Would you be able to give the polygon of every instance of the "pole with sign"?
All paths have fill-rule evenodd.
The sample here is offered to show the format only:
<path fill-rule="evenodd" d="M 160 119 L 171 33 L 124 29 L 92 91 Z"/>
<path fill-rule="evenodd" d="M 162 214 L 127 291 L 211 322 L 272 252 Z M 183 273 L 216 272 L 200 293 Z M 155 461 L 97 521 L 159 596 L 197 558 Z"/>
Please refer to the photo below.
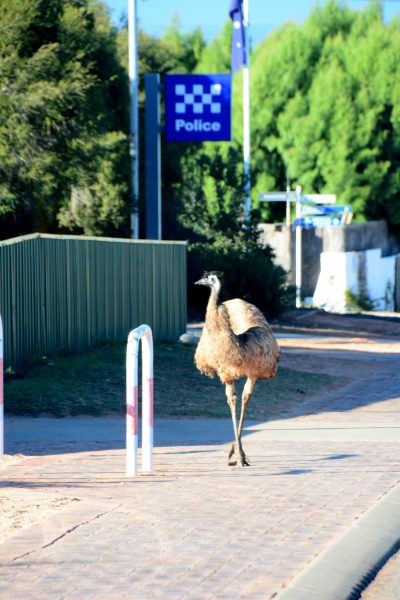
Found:
<path fill-rule="evenodd" d="M 263 193 L 259 195 L 259 200 L 269 202 L 286 202 L 286 224 L 290 226 L 290 202 L 296 202 L 296 217 L 291 226 L 295 229 L 295 274 L 296 296 L 296 306 L 298 309 L 301 305 L 302 273 L 302 228 L 336 226 L 350 223 L 352 216 L 351 206 L 346 205 L 342 206 L 334 205 L 336 201 L 336 195 L 332 194 L 309 194 L 305 196 L 301 194 L 301 186 L 297 186 L 295 192 L 291 192 L 289 188 L 284 192 L 273 192 Z M 328 204 L 334 206 L 318 206 L 321 204 Z"/>
<path fill-rule="evenodd" d="M 296 226 L 295 235 L 295 247 L 296 251 L 295 268 L 296 303 L 296 308 L 300 308 L 301 304 L 302 273 L 302 230 L 301 226 Z M 297 221 L 301 214 L 301 186 L 296 186 L 296 219 Z"/>
<path fill-rule="evenodd" d="M 159 74 L 145 74 L 145 163 L 146 201 L 146 239 L 162 240 L 161 190 L 161 137 L 160 132 L 161 128 L 160 117 L 160 78 Z"/>

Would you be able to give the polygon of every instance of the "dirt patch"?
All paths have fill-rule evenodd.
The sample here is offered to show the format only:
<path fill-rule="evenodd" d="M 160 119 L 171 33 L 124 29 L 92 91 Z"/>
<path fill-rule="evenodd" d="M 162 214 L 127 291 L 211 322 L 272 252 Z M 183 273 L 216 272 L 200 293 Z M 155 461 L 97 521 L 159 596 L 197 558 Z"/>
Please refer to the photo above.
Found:
<path fill-rule="evenodd" d="M 346 383 L 359 378 L 364 377 L 369 375 L 371 371 L 371 367 L 369 363 L 364 360 L 350 360 L 346 358 L 314 356 L 309 355 L 305 358 L 303 353 L 288 352 L 283 346 L 282 358 L 280 362 L 281 366 L 298 371 L 312 373 L 319 373 L 341 378 L 340 386 Z"/>
<path fill-rule="evenodd" d="M 388 369 L 400 355 L 400 317 L 371 314 L 338 314 L 328 313 L 322 310 L 302 309 L 286 313 L 280 322 L 272 325 L 282 350 L 281 365 L 294 370 L 312 373 L 318 373 L 334 376 L 338 380 L 329 385 L 329 390 L 338 389 L 350 382 L 370 375 L 372 362 L 374 371 Z"/>
<path fill-rule="evenodd" d="M 7 486 L 7 490 L 0 490 L 0 544 L 17 532 L 22 529 L 39 522 L 44 521 L 51 515 L 64 509 L 72 503 L 78 502 L 79 498 L 71 498 L 63 496 L 57 496 L 53 493 L 16 487 L 14 488 Z M 12 461 L 6 456 L 9 465 Z"/>
<path fill-rule="evenodd" d="M 360 337 L 398 339 L 400 342 L 400 316 L 396 316 L 398 313 L 392 313 L 385 315 L 374 313 L 361 313 L 357 314 L 351 313 L 342 314 L 330 313 L 320 309 L 299 309 L 285 313 L 278 323 L 274 324 L 274 330 L 281 332 L 293 333 L 294 332 L 308 334 L 319 334 L 346 337 Z"/>

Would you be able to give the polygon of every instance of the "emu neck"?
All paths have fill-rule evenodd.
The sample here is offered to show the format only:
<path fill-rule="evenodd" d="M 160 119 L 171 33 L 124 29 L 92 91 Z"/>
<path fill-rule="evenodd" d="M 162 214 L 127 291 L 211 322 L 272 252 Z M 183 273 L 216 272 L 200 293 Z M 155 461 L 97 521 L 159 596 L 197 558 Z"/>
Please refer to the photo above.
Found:
<path fill-rule="evenodd" d="M 228 312 L 223 304 L 219 303 L 219 291 L 212 288 L 207 306 L 205 323 L 206 329 L 211 333 L 217 334 L 230 339 L 232 341 L 235 336 L 231 328 Z"/>
<path fill-rule="evenodd" d="M 214 323 L 218 318 L 219 291 L 211 287 L 211 290 L 207 306 L 206 313 L 206 320 L 207 324 Z"/>

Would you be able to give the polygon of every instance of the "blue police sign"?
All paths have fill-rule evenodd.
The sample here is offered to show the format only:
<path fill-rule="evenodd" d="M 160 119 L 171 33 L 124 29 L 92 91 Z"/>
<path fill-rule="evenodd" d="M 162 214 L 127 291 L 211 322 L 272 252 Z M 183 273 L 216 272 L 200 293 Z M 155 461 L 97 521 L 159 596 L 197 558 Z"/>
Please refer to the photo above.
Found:
<path fill-rule="evenodd" d="M 210 75 L 167 75 L 165 79 L 166 137 L 167 141 L 231 141 L 231 75 L 225 74 L 212 74 Z"/>

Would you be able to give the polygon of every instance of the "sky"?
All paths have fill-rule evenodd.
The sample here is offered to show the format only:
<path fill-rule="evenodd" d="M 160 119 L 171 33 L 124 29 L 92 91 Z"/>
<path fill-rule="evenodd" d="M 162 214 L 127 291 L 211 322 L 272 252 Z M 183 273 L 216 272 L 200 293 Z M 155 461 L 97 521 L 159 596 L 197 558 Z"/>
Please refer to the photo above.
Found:
<path fill-rule="evenodd" d="M 219 33 L 228 18 L 230 0 L 136 0 L 137 11 L 140 27 L 148 33 L 157 36 L 161 36 L 164 30 L 171 22 L 172 16 L 178 14 L 182 31 L 192 31 L 197 25 L 201 28 L 206 39 L 210 39 Z M 249 0 L 249 17 L 250 35 L 254 46 L 274 29 L 289 21 L 294 21 L 300 24 L 306 19 L 317 2 L 316 0 Z M 128 0 L 104 0 L 110 9 L 113 21 L 118 24 L 121 14 L 127 14 Z M 396 14 L 400 16 L 400 0 L 385 0 L 384 5 L 384 19 L 389 22 Z M 367 4 L 367 0 L 348 0 L 347 4 L 353 9 L 360 10 Z M 320 0 L 320 4 L 324 4 L 326 0 Z"/>

